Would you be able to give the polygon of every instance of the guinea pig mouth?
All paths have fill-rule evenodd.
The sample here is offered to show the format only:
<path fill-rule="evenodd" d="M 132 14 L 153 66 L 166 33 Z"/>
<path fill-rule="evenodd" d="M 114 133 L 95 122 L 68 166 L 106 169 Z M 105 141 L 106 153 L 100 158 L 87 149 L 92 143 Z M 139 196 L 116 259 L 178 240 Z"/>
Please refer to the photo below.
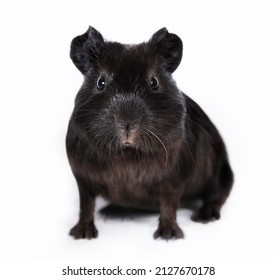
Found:
<path fill-rule="evenodd" d="M 122 144 L 124 146 L 129 147 L 133 146 L 133 143 L 131 143 L 128 141 L 123 141 Z"/>
<path fill-rule="evenodd" d="M 134 134 L 132 133 L 123 133 L 123 135 L 120 135 L 120 141 L 122 146 L 125 147 L 135 147 L 136 143 L 136 138 Z"/>
<path fill-rule="evenodd" d="M 117 133 L 119 141 L 122 147 L 136 147 L 137 145 L 137 140 L 139 136 L 139 133 L 140 129 L 139 125 L 133 124 L 131 124 L 128 122 L 125 123 L 119 122 L 116 123 L 117 129 Z"/>

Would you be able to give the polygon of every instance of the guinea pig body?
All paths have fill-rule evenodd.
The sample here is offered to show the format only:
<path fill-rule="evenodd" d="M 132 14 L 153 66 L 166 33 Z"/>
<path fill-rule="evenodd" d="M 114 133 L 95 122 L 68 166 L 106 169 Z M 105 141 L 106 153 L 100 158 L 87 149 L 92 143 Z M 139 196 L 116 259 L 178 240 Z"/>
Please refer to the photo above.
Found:
<path fill-rule="evenodd" d="M 182 41 L 175 35 L 170 33 L 164 28 L 155 33 L 149 42 L 136 45 L 127 45 L 111 42 L 106 42 L 98 31 L 90 27 L 87 32 L 73 40 L 71 46 L 71 58 L 84 77 L 84 82 L 76 97 L 75 106 L 69 124 L 66 142 L 68 158 L 79 188 L 80 202 L 80 215 L 78 223 L 71 229 L 70 234 L 77 239 L 82 238 L 95 238 L 98 234 L 94 221 L 95 198 L 100 195 L 115 205 L 134 208 L 160 211 L 159 225 L 153 237 L 166 239 L 179 238 L 184 236 L 176 221 L 176 211 L 186 200 L 200 199 L 203 203 L 191 218 L 195 221 L 207 222 L 220 218 L 220 210 L 231 190 L 233 179 L 233 175 L 227 157 L 225 146 L 217 130 L 205 113 L 195 102 L 179 90 L 172 78 L 172 74 L 179 64 L 182 56 Z"/>

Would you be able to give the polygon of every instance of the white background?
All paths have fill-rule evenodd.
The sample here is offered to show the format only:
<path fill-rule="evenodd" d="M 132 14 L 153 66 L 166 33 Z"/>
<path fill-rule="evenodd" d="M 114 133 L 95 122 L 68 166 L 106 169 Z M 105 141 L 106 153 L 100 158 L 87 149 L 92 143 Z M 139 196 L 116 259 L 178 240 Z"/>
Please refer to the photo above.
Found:
<path fill-rule="evenodd" d="M 59 279 L 61 267 L 68 264 L 111 265 L 131 263 L 135 267 L 166 265 L 210 265 L 223 267 L 217 279 L 228 279 L 229 275 L 262 275 L 272 279 L 272 265 L 276 260 L 275 224 L 276 202 L 275 163 L 276 151 L 275 114 L 276 76 L 276 10 L 272 1 L 102 1 L 65 1 L 1 1 L 0 8 L 0 166 L 0 219 L 1 223 L 0 256 L 6 272 L 5 279 L 17 275 L 24 279 L 30 278 L 33 271 L 40 274 L 40 279 L 53 269 L 50 279 Z M 218 127 L 226 143 L 235 176 L 234 188 L 222 211 L 221 221 L 205 225 L 190 222 L 190 211 L 184 210 L 178 211 L 178 221 L 185 234 L 184 240 L 166 242 L 153 240 L 152 235 L 157 226 L 158 216 L 128 221 L 106 220 L 97 215 L 96 222 L 99 232 L 99 239 L 75 241 L 68 236 L 69 229 L 78 221 L 78 191 L 66 157 L 64 139 L 75 96 L 82 82 L 82 77 L 69 58 L 70 41 L 87 30 L 89 24 L 98 29 L 106 39 L 127 43 L 137 43 L 148 40 L 154 32 L 165 26 L 172 32 L 177 34 L 183 39 L 184 51 L 181 65 L 173 76 L 181 89 L 200 104 Z"/>

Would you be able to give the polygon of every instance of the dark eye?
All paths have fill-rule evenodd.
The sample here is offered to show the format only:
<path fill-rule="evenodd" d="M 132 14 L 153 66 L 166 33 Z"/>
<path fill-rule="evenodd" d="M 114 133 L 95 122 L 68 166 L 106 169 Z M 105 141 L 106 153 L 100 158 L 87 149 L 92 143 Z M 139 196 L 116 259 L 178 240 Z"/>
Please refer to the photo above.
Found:
<path fill-rule="evenodd" d="M 100 77 L 97 81 L 97 88 L 100 90 L 104 90 L 106 85 L 106 82 L 105 77 Z"/>
<path fill-rule="evenodd" d="M 153 77 L 151 80 L 150 84 L 151 88 L 151 89 L 155 90 L 158 89 L 159 85 L 159 83 L 157 79 L 158 78 Z"/>

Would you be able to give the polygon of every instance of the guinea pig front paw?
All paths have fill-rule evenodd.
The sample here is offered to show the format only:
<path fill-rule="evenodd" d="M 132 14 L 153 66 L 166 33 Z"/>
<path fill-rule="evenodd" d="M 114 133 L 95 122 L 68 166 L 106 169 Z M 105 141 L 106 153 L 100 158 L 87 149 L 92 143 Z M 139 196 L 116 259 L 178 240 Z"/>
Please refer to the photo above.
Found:
<path fill-rule="evenodd" d="M 159 238 L 167 240 L 172 239 L 177 239 L 184 238 L 184 234 L 180 227 L 178 226 L 176 222 L 172 223 L 162 223 L 160 222 L 157 230 L 155 231 L 154 236 L 155 239 Z"/>
<path fill-rule="evenodd" d="M 88 239 L 97 238 L 98 236 L 98 231 L 96 227 L 95 226 L 93 221 L 86 223 L 80 222 L 73 227 L 70 231 L 70 232 L 68 233 L 76 239 L 83 239 L 87 238 Z"/>

